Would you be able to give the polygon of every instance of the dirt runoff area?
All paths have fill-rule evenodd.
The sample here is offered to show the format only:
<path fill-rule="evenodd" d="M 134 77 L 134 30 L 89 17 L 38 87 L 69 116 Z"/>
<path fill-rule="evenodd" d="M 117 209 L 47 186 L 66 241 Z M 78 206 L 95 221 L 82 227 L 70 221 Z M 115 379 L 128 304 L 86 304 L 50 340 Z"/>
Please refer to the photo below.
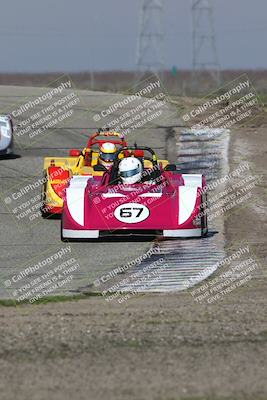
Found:
<path fill-rule="evenodd" d="M 230 166 L 232 170 L 245 160 L 252 164 L 254 173 L 263 177 L 254 190 L 253 199 L 245 206 L 237 207 L 235 211 L 226 215 L 226 228 L 227 246 L 232 250 L 238 249 L 240 243 L 249 244 L 263 269 L 263 273 L 224 296 L 222 300 L 209 304 L 198 304 L 189 292 L 167 295 L 150 295 L 134 297 L 122 304 L 110 304 L 100 297 L 91 297 L 85 300 L 43 305 L 26 305 L 18 307 L 0 307 L 1 331 L 1 399 L 35 399 L 102 399 L 139 399 L 171 400 L 182 399 L 224 399 L 249 399 L 258 400 L 267 398 L 266 360 L 267 354 L 266 291 L 266 167 L 267 161 L 266 124 L 233 131 L 231 138 Z"/>

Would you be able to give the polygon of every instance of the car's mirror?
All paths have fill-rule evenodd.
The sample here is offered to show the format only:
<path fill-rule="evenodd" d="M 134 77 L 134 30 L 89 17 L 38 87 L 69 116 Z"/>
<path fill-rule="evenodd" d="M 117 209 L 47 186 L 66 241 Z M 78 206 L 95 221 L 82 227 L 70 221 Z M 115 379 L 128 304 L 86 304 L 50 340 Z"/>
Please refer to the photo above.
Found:
<path fill-rule="evenodd" d="M 169 164 L 165 166 L 164 170 L 167 171 L 176 171 L 176 165 L 174 164 Z"/>
<path fill-rule="evenodd" d="M 77 149 L 71 149 L 69 152 L 69 156 L 72 157 L 77 157 L 81 155 L 81 151 Z"/>
<path fill-rule="evenodd" d="M 100 164 L 98 164 L 93 167 L 93 168 L 95 172 L 102 172 L 100 171 L 106 172 L 107 170 L 108 169 L 104 166 Z"/>

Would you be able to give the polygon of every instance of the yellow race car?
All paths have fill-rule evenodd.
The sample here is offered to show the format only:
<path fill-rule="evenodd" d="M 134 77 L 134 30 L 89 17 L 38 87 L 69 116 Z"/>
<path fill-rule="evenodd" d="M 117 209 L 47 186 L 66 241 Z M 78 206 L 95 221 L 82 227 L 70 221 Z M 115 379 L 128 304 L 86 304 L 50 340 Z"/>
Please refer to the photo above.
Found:
<path fill-rule="evenodd" d="M 75 149 L 70 150 L 69 157 L 46 157 L 44 160 L 44 175 L 42 191 L 41 208 L 42 217 L 47 217 L 53 214 L 62 214 L 63 200 L 66 186 L 73 175 L 85 175 L 102 176 L 104 171 L 94 171 L 94 165 L 101 164 L 107 167 L 111 166 L 113 162 L 113 158 L 117 150 L 117 146 L 126 148 L 127 144 L 123 135 L 117 132 L 103 131 L 100 130 L 93 134 L 89 140 L 86 147 L 82 151 Z"/>

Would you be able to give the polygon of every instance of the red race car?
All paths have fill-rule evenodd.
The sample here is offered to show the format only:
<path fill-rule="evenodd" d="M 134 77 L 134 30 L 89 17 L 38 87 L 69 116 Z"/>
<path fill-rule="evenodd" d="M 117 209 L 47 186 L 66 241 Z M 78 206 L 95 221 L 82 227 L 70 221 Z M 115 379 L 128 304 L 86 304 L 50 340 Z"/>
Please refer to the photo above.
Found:
<path fill-rule="evenodd" d="M 67 188 L 64 202 L 62 218 L 61 235 L 62 240 L 67 239 L 93 239 L 108 235 L 118 235 L 151 234 L 166 237 L 201 237 L 207 234 L 206 193 L 204 189 L 206 182 L 204 175 L 179 174 L 175 165 L 168 164 L 164 166 L 157 158 L 153 150 L 148 147 L 125 147 L 116 152 L 116 157 L 112 167 L 108 170 L 102 166 L 96 166 L 95 170 L 104 172 L 103 176 L 76 176 L 71 179 Z M 127 157 L 120 159 L 121 152 L 127 153 Z"/>

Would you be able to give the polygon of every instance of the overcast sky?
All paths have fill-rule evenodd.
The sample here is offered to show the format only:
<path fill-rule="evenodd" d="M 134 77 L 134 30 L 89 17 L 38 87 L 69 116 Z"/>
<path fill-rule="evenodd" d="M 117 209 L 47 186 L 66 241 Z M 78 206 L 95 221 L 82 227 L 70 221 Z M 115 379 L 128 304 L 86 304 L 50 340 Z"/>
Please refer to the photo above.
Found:
<path fill-rule="evenodd" d="M 140 11 L 142 0 L 9 0 L 1 3 L 0 39 L 2 52 L 0 70 L 9 72 L 76 71 L 92 69 L 97 70 L 106 70 L 117 69 L 126 70 L 135 68 L 136 54 L 136 44 Z M 267 0 L 214 0 L 214 14 L 219 59 L 222 68 L 267 68 Z M 190 10 L 191 0 L 164 0 L 164 27 L 165 35 L 163 56 L 166 68 L 171 68 L 174 64 L 179 68 L 190 68 L 192 64 L 192 50 L 191 35 L 192 27 Z"/>

